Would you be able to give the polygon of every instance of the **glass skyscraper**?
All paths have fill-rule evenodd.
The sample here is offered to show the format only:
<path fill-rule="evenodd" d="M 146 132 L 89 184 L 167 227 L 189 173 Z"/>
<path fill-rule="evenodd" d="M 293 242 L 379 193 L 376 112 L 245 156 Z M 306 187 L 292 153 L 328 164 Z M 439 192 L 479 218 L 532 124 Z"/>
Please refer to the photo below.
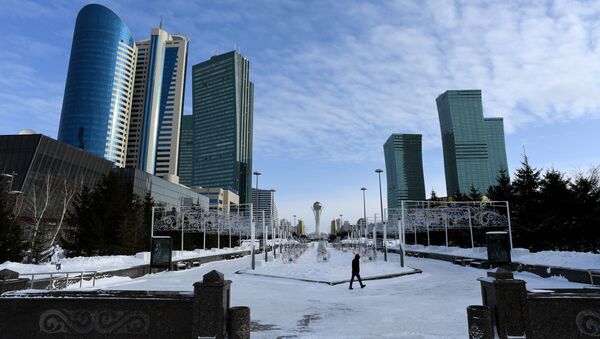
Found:
<path fill-rule="evenodd" d="M 254 89 L 249 77 L 249 61 L 235 50 L 221 55 L 213 56 L 208 60 L 193 66 L 192 73 L 193 93 L 194 140 L 193 149 L 193 171 L 192 186 L 199 186 L 209 188 L 226 188 L 239 194 L 240 203 L 251 203 L 252 149 L 253 99 Z"/>
<path fill-rule="evenodd" d="M 390 136 L 383 146 L 386 166 L 387 184 L 387 192 L 388 208 L 393 209 L 400 208 L 401 200 L 425 200 L 425 190 L 422 159 L 422 136 L 419 134 L 395 134 Z"/>
<path fill-rule="evenodd" d="M 179 152 L 179 161 L 178 170 L 179 180 L 181 184 L 188 186 L 192 186 L 193 168 L 193 156 L 194 122 L 192 114 L 182 116 L 180 141 Z"/>
<path fill-rule="evenodd" d="M 506 151 L 504 133 L 503 118 L 496 117 L 494 118 L 484 118 L 484 124 L 488 146 L 489 166 L 489 174 L 492 185 L 496 184 L 498 176 L 502 170 L 506 171 L 506 175 L 508 175 L 508 171 Z"/>
<path fill-rule="evenodd" d="M 130 131 L 127 152 L 127 167 L 135 167 L 177 183 L 180 181 L 177 175 L 181 118 L 183 114 L 184 87 L 186 74 L 188 38 L 180 35 L 171 35 L 160 27 L 152 30 L 150 39 L 136 42 L 138 53 L 136 69 Z"/>
<path fill-rule="evenodd" d="M 478 189 L 480 193 L 485 194 L 490 186 L 496 183 L 495 177 L 491 175 L 500 165 L 507 169 L 503 130 L 499 130 L 496 122 L 484 123 L 482 104 L 481 90 L 449 90 L 440 95 L 436 100 L 442 137 L 447 195 L 451 196 L 457 193 L 469 194 L 471 187 Z M 494 165 L 490 159 L 490 148 L 488 138 L 493 143 L 492 147 L 495 159 L 500 159 Z"/>
<path fill-rule="evenodd" d="M 73 38 L 58 135 L 58 140 L 109 160 L 119 167 L 124 167 L 127 145 L 137 48 L 129 30 L 119 17 L 108 8 L 94 3 L 82 8 L 77 17 Z"/>

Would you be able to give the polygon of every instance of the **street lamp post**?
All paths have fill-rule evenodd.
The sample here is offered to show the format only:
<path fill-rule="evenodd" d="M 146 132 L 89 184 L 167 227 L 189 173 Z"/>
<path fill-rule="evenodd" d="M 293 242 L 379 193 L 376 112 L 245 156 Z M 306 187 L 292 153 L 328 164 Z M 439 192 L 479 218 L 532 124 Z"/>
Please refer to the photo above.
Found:
<path fill-rule="evenodd" d="M 363 193 L 363 224 L 365 228 L 364 232 L 363 232 L 366 238 L 366 224 L 367 220 L 366 215 L 366 192 L 367 188 L 363 187 L 361 189 Z"/>
<path fill-rule="evenodd" d="M 259 171 L 254 171 L 253 174 L 254 175 L 256 176 L 256 195 L 255 193 L 256 199 L 256 207 L 257 215 L 258 217 L 259 203 L 259 176 L 263 174 Z M 254 237 L 252 237 L 252 245 L 254 249 Z M 255 265 L 254 260 L 254 255 L 253 257 L 253 263 L 252 265 L 254 270 Z"/>
<path fill-rule="evenodd" d="M 380 204 L 381 212 L 381 216 L 383 231 L 383 241 L 384 261 L 388 262 L 387 261 L 387 229 L 385 220 L 383 212 L 382 191 L 381 180 L 381 174 L 382 172 L 383 174 L 384 170 L 379 168 L 374 171 L 378 174 L 379 182 Z"/>
<path fill-rule="evenodd" d="M 271 216 L 270 220 L 271 224 L 271 233 L 273 248 L 273 253 L 274 261 L 276 258 L 276 252 L 275 233 L 275 227 L 273 218 L 274 214 L 274 195 L 276 191 L 275 189 L 271 189 Z"/>

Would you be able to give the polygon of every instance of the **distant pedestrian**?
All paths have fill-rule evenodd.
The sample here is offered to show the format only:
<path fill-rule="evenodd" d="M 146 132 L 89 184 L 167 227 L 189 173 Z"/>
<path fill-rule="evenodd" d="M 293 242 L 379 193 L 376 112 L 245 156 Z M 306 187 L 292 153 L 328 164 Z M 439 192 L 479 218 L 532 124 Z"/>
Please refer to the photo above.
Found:
<path fill-rule="evenodd" d="M 360 273 L 360 265 L 359 261 L 360 257 L 357 253 L 352 261 L 352 276 L 350 281 L 350 285 L 349 289 L 353 289 L 352 285 L 355 277 L 357 278 L 361 286 L 361 288 L 365 288 L 366 284 L 363 284 L 359 273 Z"/>

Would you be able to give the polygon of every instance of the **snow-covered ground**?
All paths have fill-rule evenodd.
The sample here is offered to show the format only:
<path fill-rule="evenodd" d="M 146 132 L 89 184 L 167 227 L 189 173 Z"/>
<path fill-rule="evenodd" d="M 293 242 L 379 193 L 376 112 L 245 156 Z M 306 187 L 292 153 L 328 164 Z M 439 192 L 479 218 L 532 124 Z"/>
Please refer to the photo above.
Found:
<path fill-rule="evenodd" d="M 299 258 L 296 263 L 285 263 L 280 259 L 266 265 L 257 267 L 256 270 L 247 269 L 243 272 L 290 278 L 331 282 L 351 279 L 351 268 L 350 264 L 355 254 L 351 252 L 344 252 L 329 247 L 328 251 L 330 255 L 328 262 L 317 263 L 317 245 L 309 246 L 305 253 Z M 360 267 L 360 274 L 362 279 L 370 278 L 385 275 L 413 272 L 414 269 L 407 267 L 401 268 L 398 263 L 384 262 L 381 252 L 376 261 L 368 262 L 361 262 Z M 271 256 L 269 260 L 273 260 Z"/>
<path fill-rule="evenodd" d="M 511 252 L 511 261 L 525 264 L 553 266 L 580 269 L 600 269 L 600 254 L 585 252 L 559 251 L 553 251 L 529 252 L 529 250 L 521 248 L 514 248 Z M 476 258 L 487 259 L 487 247 L 466 248 L 437 246 L 411 245 L 406 245 L 407 250 L 423 252 L 437 253 Z"/>
<path fill-rule="evenodd" d="M 481 304 L 480 284 L 476 279 L 486 275 L 485 270 L 459 266 L 444 261 L 407 257 L 407 265 L 423 270 L 423 274 L 416 274 L 390 279 L 367 281 L 367 288 L 350 290 L 347 284 L 331 286 L 323 284 L 234 273 L 250 266 L 250 257 L 234 260 L 213 262 L 189 270 L 170 272 L 164 272 L 135 279 L 115 277 L 98 280 L 96 288 L 135 290 L 176 290 L 193 292 L 193 282 L 200 281 L 205 273 L 215 269 L 225 274 L 225 278 L 232 280 L 231 300 L 232 306 L 239 305 L 250 306 L 252 321 L 258 325 L 252 334 L 253 338 L 297 337 L 302 338 L 408 338 L 412 339 L 437 338 L 467 338 L 466 306 Z M 516 273 L 516 278 L 527 280 L 528 289 L 572 288 L 585 286 L 557 278 L 543 278 L 527 273 Z M 314 254 L 307 251 L 293 267 L 300 272 L 321 269 L 326 263 L 317 263 Z M 399 256 L 390 253 L 388 264 L 399 263 Z M 368 263 L 361 263 L 361 270 L 367 269 Z M 271 261 L 266 267 L 280 265 Z M 350 267 L 349 260 L 346 264 L 349 273 Z"/>
<path fill-rule="evenodd" d="M 96 271 L 101 272 L 127 268 L 129 267 L 148 264 L 150 259 L 149 252 L 142 252 L 146 255 L 140 255 L 124 256 L 126 255 L 110 256 L 80 257 L 64 258 L 61 262 L 61 271 L 65 272 Z M 22 274 L 39 273 L 47 272 L 50 273 L 57 273 L 54 265 L 49 263 L 35 264 L 26 264 L 11 262 L 7 262 L 0 264 L 0 270 L 5 269 L 13 270 Z M 173 251 L 173 260 L 177 260 L 208 256 L 225 253 L 236 252 L 241 248 L 224 248 L 222 249 L 215 249 L 187 251 Z"/>

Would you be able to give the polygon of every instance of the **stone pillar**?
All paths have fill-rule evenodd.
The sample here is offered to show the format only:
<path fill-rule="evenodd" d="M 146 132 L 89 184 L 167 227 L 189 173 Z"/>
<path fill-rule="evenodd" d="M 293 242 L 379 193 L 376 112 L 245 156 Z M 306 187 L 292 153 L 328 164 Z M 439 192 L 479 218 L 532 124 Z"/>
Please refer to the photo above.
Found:
<path fill-rule="evenodd" d="M 9 291 L 13 291 L 26 289 L 29 285 L 30 279 L 24 278 L 19 278 L 19 273 L 8 269 L 4 269 L 0 271 L 0 294 Z"/>
<path fill-rule="evenodd" d="M 494 339 L 494 335 L 491 317 L 489 307 L 485 306 L 474 305 L 467 307 L 468 326 L 469 332 L 469 339 Z"/>
<path fill-rule="evenodd" d="M 229 309 L 228 327 L 228 331 L 229 339 L 250 339 L 251 326 L 250 315 L 250 307 L 238 306 L 240 307 L 233 307 Z"/>
<path fill-rule="evenodd" d="M 505 339 L 509 336 L 524 336 L 527 328 L 527 298 L 526 283 L 522 280 L 514 279 L 512 272 L 500 268 L 495 272 L 488 272 L 488 276 L 484 278 L 480 278 L 482 293 L 483 305 L 489 307 L 491 312 L 491 317 L 498 334 L 501 339 Z"/>
<path fill-rule="evenodd" d="M 204 275 L 203 281 L 194 283 L 193 318 L 193 337 L 213 337 L 218 339 L 227 337 L 227 315 L 230 304 L 230 287 L 231 281 L 225 280 L 223 274 L 215 270 Z"/>

